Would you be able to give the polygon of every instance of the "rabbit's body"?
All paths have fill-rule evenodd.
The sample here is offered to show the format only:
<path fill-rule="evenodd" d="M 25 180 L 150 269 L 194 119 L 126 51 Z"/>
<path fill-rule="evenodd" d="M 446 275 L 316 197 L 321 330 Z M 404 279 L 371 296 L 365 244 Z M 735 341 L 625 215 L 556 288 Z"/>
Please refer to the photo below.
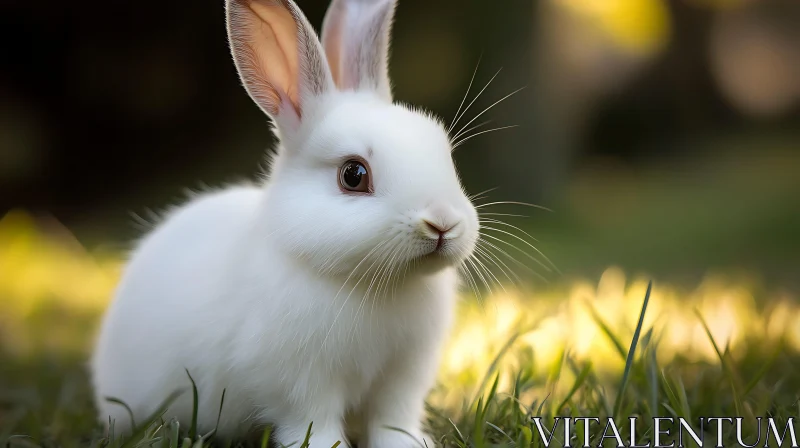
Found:
<path fill-rule="evenodd" d="M 334 0 L 323 31 L 330 66 L 310 26 L 291 0 L 227 0 L 228 26 L 234 60 L 251 97 L 274 120 L 281 142 L 264 186 L 236 187 L 200 195 L 171 213 L 142 241 L 132 255 L 114 299 L 104 319 L 91 366 L 100 419 L 113 419 L 117 430 L 127 430 L 130 422 L 124 406 L 104 400 L 111 396 L 128 404 L 140 423 L 176 390 L 190 388 L 189 371 L 198 386 L 198 429 L 204 433 L 215 427 L 223 390 L 225 394 L 218 435 L 240 436 L 253 425 L 274 424 L 276 441 L 286 446 L 303 440 L 313 421 L 311 448 L 327 448 L 345 439 L 345 416 L 361 414 L 360 448 L 409 448 L 420 444 L 425 396 L 434 383 L 440 352 L 452 319 L 458 281 L 456 268 L 470 256 L 478 237 L 477 213 L 461 187 L 451 156 L 451 141 L 439 120 L 392 102 L 386 69 L 388 30 L 394 6 L 393 0 Z M 192 393 L 185 393 L 166 410 L 165 418 L 177 417 L 185 428 L 192 418 Z"/>
<path fill-rule="evenodd" d="M 253 236 L 265 190 L 241 187 L 201 196 L 173 213 L 166 222 L 145 239 L 134 254 L 105 323 L 104 336 L 95 357 L 96 388 L 105 395 L 121 398 L 130 406 L 139 423 L 176 389 L 191 387 L 185 369 L 191 373 L 199 389 L 198 424 L 203 433 L 215 427 L 223 387 L 226 395 L 219 431 L 221 435 L 234 435 L 252 424 L 284 421 L 288 409 L 309 415 L 326 402 L 341 402 L 348 410 L 358 412 L 369 401 L 369 391 L 381 389 L 381 377 L 408 368 L 420 369 L 430 381 L 435 373 L 439 345 L 450 321 L 456 274 L 450 269 L 405 283 L 379 304 L 347 299 L 351 289 L 342 289 L 343 279 L 323 278 L 288 258 L 258 257 L 264 253 L 275 254 L 270 238 L 258 243 Z M 99 399 L 104 414 L 116 419 L 116 429 L 125 429 L 130 419 L 122 406 Z M 183 394 L 169 410 L 184 423 L 192 418 L 192 394 Z M 369 284 L 364 282 L 349 297 L 364 297 Z"/>

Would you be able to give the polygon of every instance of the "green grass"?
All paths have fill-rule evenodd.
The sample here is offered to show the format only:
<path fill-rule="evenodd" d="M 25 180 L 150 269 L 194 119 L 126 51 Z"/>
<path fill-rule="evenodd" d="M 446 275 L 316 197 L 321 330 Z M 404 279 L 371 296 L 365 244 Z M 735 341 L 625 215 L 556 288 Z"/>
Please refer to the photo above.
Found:
<path fill-rule="evenodd" d="M 644 325 L 651 290 L 648 286 L 632 338 L 626 341 L 595 311 L 592 315 L 613 349 L 611 353 L 625 363 L 622 373 L 614 375 L 595 367 L 591 361 L 579 361 L 565 348 L 557 363 L 539 366 L 530 348 L 516 344 L 522 333 L 514 332 L 488 365 L 470 393 L 464 393 L 461 405 L 429 404 L 428 427 L 444 447 L 544 447 L 532 417 L 539 417 L 543 428 L 552 428 L 556 417 L 597 417 L 602 422 L 609 417 L 625 420 L 636 415 L 636 443 L 643 444 L 653 437 L 652 418 L 657 417 L 682 417 L 694 422 L 699 417 L 744 416 L 744 440 L 751 445 L 758 438 L 755 417 L 774 417 L 782 429 L 790 417 L 796 419 L 800 416 L 798 358 L 789 348 L 779 343 L 767 352 L 757 341 L 734 350 L 729 346 L 720 346 L 701 315 L 697 315 L 718 357 L 718 362 L 692 361 L 678 356 L 665 366 L 658 363 L 659 330 Z M 133 437 L 106 437 L 94 420 L 94 411 L 81 357 L 35 355 L 23 356 L 5 353 L 0 359 L 0 442 L 9 447 L 143 447 L 266 446 L 271 428 L 256 431 L 248 440 L 224 441 L 215 439 L 213 434 L 196 434 L 195 422 L 164 421 L 158 413 L 140 424 Z M 591 425 L 591 446 L 615 446 L 612 439 L 601 441 L 603 425 Z M 723 432 L 725 446 L 736 446 L 736 434 L 733 425 L 724 425 Z M 584 427 L 579 423 L 574 429 L 577 438 L 571 443 L 581 445 Z M 555 430 L 553 446 L 564 446 L 562 431 Z M 628 440 L 630 429 L 628 425 L 620 425 L 622 439 Z M 715 441 L 716 427 L 706 427 L 706 436 Z M 512 368 L 500 359 L 513 359 Z M 456 385 L 439 384 L 445 389 Z M 308 446 L 307 440 L 295 446 Z M 760 446 L 764 446 L 764 427 Z"/>

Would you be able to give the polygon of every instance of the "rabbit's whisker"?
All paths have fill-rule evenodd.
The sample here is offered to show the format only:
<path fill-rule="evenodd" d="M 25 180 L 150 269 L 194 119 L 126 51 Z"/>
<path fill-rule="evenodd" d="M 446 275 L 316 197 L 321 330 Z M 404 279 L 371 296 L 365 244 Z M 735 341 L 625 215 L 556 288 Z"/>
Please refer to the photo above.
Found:
<path fill-rule="evenodd" d="M 325 309 L 325 313 L 328 313 L 332 307 L 336 305 L 336 300 L 344 287 L 358 269 L 375 251 L 379 250 L 382 245 L 387 243 L 387 240 L 382 240 L 377 243 L 375 247 L 366 254 L 353 269 L 348 275 L 334 299 L 328 302 Z M 332 271 L 336 264 L 358 247 L 354 245 L 346 251 L 333 259 L 330 263 L 325 262 L 320 269 L 320 273 L 324 275 Z M 334 318 L 334 324 L 338 319 L 347 301 L 344 302 Z M 326 341 L 332 328 L 331 328 L 324 341 L 323 346 Z M 386 234 L 389 230 L 384 230 L 380 235 Z"/>
<path fill-rule="evenodd" d="M 387 299 L 392 300 L 398 283 L 397 269 L 403 258 L 401 255 L 407 253 L 407 247 L 399 246 L 398 248 L 392 256 L 389 267 L 385 275 L 385 281 L 381 284 L 378 287 L 379 296 L 384 298 L 385 301 Z M 375 303 L 374 300 L 372 305 L 374 310 Z"/>
<path fill-rule="evenodd" d="M 480 217 L 478 222 L 484 223 L 488 223 L 497 224 L 509 227 L 518 231 L 528 237 L 535 242 L 539 242 L 539 240 L 517 226 L 497 219 Z"/>
<path fill-rule="evenodd" d="M 320 349 L 315 358 L 318 357 L 324 348 L 327 341 L 341 314 L 354 290 L 369 271 L 379 259 L 374 261 L 370 266 L 358 280 L 351 290 L 347 297 L 343 302 L 337 313 L 320 346 Z M 388 240 L 381 241 L 367 253 L 357 265 L 353 269 L 345 280 L 337 293 L 331 303 L 335 303 L 344 288 L 358 269 L 368 258 L 385 244 L 387 244 L 397 238 L 397 234 L 396 236 Z"/>
<path fill-rule="evenodd" d="M 449 134 L 455 124 L 455 120 L 456 120 L 469 94 L 471 87 L 473 83 L 482 59 L 482 54 L 481 54 L 474 70 L 466 91 L 458 108 L 454 116 L 454 118 L 447 130 L 448 134 Z"/>
<path fill-rule="evenodd" d="M 553 212 L 553 210 L 543 206 L 535 204 L 523 202 L 515 201 L 498 201 L 477 205 L 474 207 L 477 209 L 489 206 L 498 205 L 518 205 L 531 207 L 536 208 L 550 212 Z"/>
<path fill-rule="evenodd" d="M 524 230 L 514 225 L 500 220 L 489 218 L 479 217 L 479 223 L 487 223 L 501 225 L 508 227 L 517 231 L 521 233 L 533 241 L 538 242 L 540 241 L 534 237 Z M 497 231 L 502 231 L 499 229 L 497 229 L 490 226 L 484 226 L 485 228 Z M 557 268 L 551 261 L 551 264 L 555 271 L 558 272 Z M 512 235 L 514 236 L 521 239 L 518 235 Z M 539 253 L 544 257 L 544 254 Z"/>
<path fill-rule="evenodd" d="M 553 271 L 552 268 L 540 260 L 519 247 L 494 235 L 481 232 L 481 236 L 497 241 L 513 248 L 538 264 L 549 273 Z M 551 264 L 550 260 L 537 248 L 527 241 L 520 237 L 509 232 L 491 227 L 482 227 L 485 229 L 490 231 L 497 232 L 511 236 L 529 246 Z"/>
<path fill-rule="evenodd" d="M 515 257 L 510 254 L 504 249 L 489 241 L 484 239 L 479 239 L 477 244 L 485 249 L 490 248 L 495 251 L 498 252 L 519 266 L 533 273 L 537 273 L 533 269 L 526 264 L 521 262 Z"/>
<path fill-rule="evenodd" d="M 448 135 L 452 130 L 474 103 L 482 94 L 489 86 L 500 72 L 502 68 L 497 71 L 481 90 L 478 93 L 461 113 L 461 114 L 457 116 L 454 122 L 453 122 L 448 130 Z M 471 124 L 474 120 L 473 118 L 467 125 Z"/>
<path fill-rule="evenodd" d="M 475 264 L 478 260 L 473 252 L 468 259 L 470 264 L 475 271 L 476 275 L 480 278 L 486 288 L 489 290 L 490 294 L 495 294 L 489 282 L 484 274 L 484 271 L 478 268 L 481 266 L 480 263 Z"/>
<path fill-rule="evenodd" d="M 487 284 L 485 280 L 475 266 L 472 260 L 472 255 L 468 258 L 464 260 L 463 267 L 464 271 L 467 272 L 472 280 L 475 290 L 476 294 L 476 298 L 480 306 L 484 308 L 484 301 L 482 296 L 480 292 L 480 287 L 478 284 L 478 279 L 489 289 L 491 294 L 491 288 Z"/>
<path fill-rule="evenodd" d="M 485 247 L 477 246 L 475 249 L 479 256 L 483 257 L 484 261 L 492 264 L 501 271 L 502 274 L 512 283 L 522 282 L 518 275 L 509 268 L 507 264 Z"/>
<path fill-rule="evenodd" d="M 481 196 L 498 189 L 500 187 L 496 186 L 482 191 L 473 195 L 468 196 L 468 199 L 471 201 L 475 200 L 478 196 Z"/>
<path fill-rule="evenodd" d="M 376 272 L 375 276 L 378 280 L 374 292 L 372 296 L 373 302 L 382 295 L 382 288 L 385 282 L 388 281 L 393 270 L 395 261 L 399 252 L 403 245 L 397 244 L 391 250 L 385 258 L 386 261 L 379 272 Z"/>
<path fill-rule="evenodd" d="M 476 247 L 475 250 L 475 261 L 481 265 L 484 270 L 504 292 L 507 292 L 503 284 L 496 276 L 486 265 L 486 264 L 483 262 L 487 260 L 481 258 L 482 253 L 480 249 Z"/>
<path fill-rule="evenodd" d="M 493 282 L 489 280 L 493 280 L 492 279 L 489 271 L 485 264 L 480 261 L 477 256 L 477 253 L 473 253 L 471 257 L 476 264 L 476 266 L 481 270 L 478 272 L 483 272 L 485 275 L 484 280 L 487 287 L 488 287 L 491 294 L 495 294 L 493 287 L 492 289 L 492 284 L 498 285 L 499 283 L 495 277 Z"/>
<path fill-rule="evenodd" d="M 372 276 L 368 286 L 359 302 L 359 306 L 356 310 L 355 319 L 357 320 L 375 281 L 377 274 L 386 262 L 386 258 L 382 256 L 382 253 L 377 255 L 375 260 L 372 263 L 365 271 L 353 287 L 345 300 L 345 304 L 348 303 L 351 296 L 363 279 L 367 278 L 368 275 L 372 274 Z M 352 328 L 353 332 L 353 337 L 357 336 L 355 333 L 355 328 Z M 377 263 L 377 266 L 373 272 L 373 268 Z M 349 330 L 347 334 L 351 334 Z"/>
<path fill-rule="evenodd" d="M 540 241 L 534 237 L 524 230 L 514 225 L 500 220 L 489 218 L 484 218 L 479 218 L 479 222 L 506 226 L 511 228 L 521 233 L 536 242 Z M 535 250 L 549 263 L 552 268 L 556 273 L 561 274 L 561 272 L 555 264 L 543 253 L 539 250 L 534 247 L 534 251 Z M 483 226 L 488 230 L 503 232 L 499 229 L 497 229 L 490 226 Z M 511 235 L 516 238 L 522 240 L 522 238 L 517 235 Z M 529 246 L 533 247 L 533 244 L 528 243 Z"/>
<path fill-rule="evenodd" d="M 492 120 L 486 120 L 463 131 L 458 133 L 451 138 L 451 141 L 453 145 L 457 144 L 458 141 L 461 136 L 471 131 L 479 128 L 488 124 L 492 122 Z"/>
<path fill-rule="evenodd" d="M 499 263 L 507 269 L 517 281 L 519 285 L 524 283 L 523 279 L 517 274 L 517 270 L 512 267 L 512 265 L 506 263 L 503 259 L 507 259 L 509 263 L 520 267 L 528 272 L 541 277 L 541 276 L 528 266 L 511 256 L 507 252 L 490 242 L 482 240 L 478 242 L 482 249 L 494 257 L 498 263 Z"/>
<path fill-rule="evenodd" d="M 380 273 L 376 273 L 376 277 L 379 277 L 379 279 L 374 292 L 371 297 L 370 313 L 374 313 L 374 308 L 377 301 L 383 294 L 387 292 L 389 283 L 393 280 L 396 280 L 394 275 L 398 263 L 401 259 L 399 255 L 404 246 L 401 244 L 396 244 L 389 252 L 385 259 L 386 260 Z M 361 317 L 357 312 L 356 321 Z M 366 297 L 369 293 L 365 294 Z"/>
<path fill-rule="evenodd" d="M 407 263 L 403 263 L 404 268 L 402 276 L 396 275 L 392 277 L 394 280 L 391 293 L 391 299 L 394 300 L 395 295 L 398 284 L 402 284 L 405 280 L 408 266 L 409 263 L 405 262 Z M 406 247 L 402 254 L 399 258 L 399 260 L 403 260 L 407 258 L 410 253 L 410 248 Z"/>
<path fill-rule="evenodd" d="M 412 263 L 407 262 L 403 264 L 403 272 L 401 277 L 399 281 L 402 284 L 405 280 L 409 270 L 409 266 L 413 263 L 415 263 L 415 261 L 410 262 Z M 403 255 L 404 258 L 407 258 L 410 253 L 410 249 L 407 249 L 405 253 Z M 394 295 L 396 291 L 393 291 L 392 297 L 394 300 Z"/>
<path fill-rule="evenodd" d="M 382 256 L 377 259 L 381 261 L 380 263 L 375 271 L 369 284 L 364 294 L 359 302 L 359 305 L 356 311 L 355 317 L 355 321 L 359 320 L 361 313 L 368 298 L 376 281 L 380 276 L 382 279 L 382 273 L 388 266 L 390 259 L 391 258 Z M 400 245 L 396 244 L 389 249 L 390 254 L 395 252 Z M 370 296 L 374 305 L 375 300 L 375 295 Z M 355 337 L 355 325 L 353 328 L 353 334 Z"/>
<path fill-rule="evenodd" d="M 488 246 L 490 248 L 499 253 L 508 259 L 516 265 L 522 268 L 541 279 L 546 281 L 546 278 L 531 268 L 531 267 L 520 261 L 505 250 L 494 244 L 486 240 L 481 239 L 477 242 L 484 247 Z"/>
<path fill-rule="evenodd" d="M 470 273 L 470 278 L 471 277 L 476 287 L 476 295 L 480 296 L 479 292 L 480 290 L 478 284 L 478 280 L 481 280 L 477 272 L 474 272 L 474 266 L 472 266 L 470 256 L 462 262 L 462 267 L 464 271 Z"/>
<path fill-rule="evenodd" d="M 526 218 L 530 218 L 530 216 L 526 215 L 503 213 L 483 212 L 485 213 L 481 213 L 481 216 L 504 216 L 513 217 Z"/>
<path fill-rule="evenodd" d="M 472 290 L 477 300 L 480 302 L 482 301 L 482 298 L 476 282 L 470 270 L 464 261 L 459 266 L 459 270 L 465 277 L 471 290 Z"/>
<path fill-rule="evenodd" d="M 502 102 L 524 89 L 526 87 L 521 87 L 504 96 L 487 107 L 465 124 L 462 128 L 457 134 L 458 135 L 464 129 L 476 120 L 485 113 L 497 105 Z"/>
<path fill-rule="evenodd" d="M 319 272 L 324 275 L 330 273 L 333 268 L 345 257 L 349 255 L 354 251 L 359 248 L 357 245 L 353 245 L 353 246 L 347 249 L 347 250 L 335 257 L 327 257 L 325 261 L 320 265 Z"/>
<path fill-rule="evenodd" d="M 452 145 L 452 151 L 453 151 L 467 141 L 474 137 L 484 134 L 497 131 L 518 127 L 518 125 L 509 125 L 507 126 L 499 127 L 481 131 L 468 136 L 462 139 L 456 143 Z"/>
<path fill-rule="evenodd" d="M 387 241 L 383 241 L 379 243 L 363 257 L 361 261 L 356 265 L 345 280 L 340 289 L 331 301 L 331 305 L 335 304 L 337 299 L 344 287 L 362 264 Z M 348 301 L 346 298 L 342 303 L 329 328 L 317 354 L 314 359 L 316 360 L 324 348 L 327 341 L 340 316 Z M 362 275 L 360 279 L 356 283 L 356 285 L 363 279 L 364 275 Z"/>

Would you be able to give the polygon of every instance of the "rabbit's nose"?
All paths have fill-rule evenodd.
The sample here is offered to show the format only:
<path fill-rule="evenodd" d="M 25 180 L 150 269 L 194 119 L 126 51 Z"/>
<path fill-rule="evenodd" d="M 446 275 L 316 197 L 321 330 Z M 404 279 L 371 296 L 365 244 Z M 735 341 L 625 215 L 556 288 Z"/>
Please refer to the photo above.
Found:
<path fill-rule="evenodd" d="M 418 227 L 420 232 L 432 239 L 452 239 L 457 237 L 460 230 L 462 218 L 459 213 L 446 203 L 432 203 L 420 214 Z"/>
<path fill-rule="evenodd" d="M 421 230 L 424 235 L 430 239 L 437 242 L 434 250 L 438 251 L 443 247 L 446 241 L 453 238 L 453 230 L 459 223 L 448 223 L 446 224 L 441 221 L 435 221 L 423 218 L 421 221 Z"/>
<path fill-rule="evenodd" d="M 440 223 L 436 223 L 425 219 L 423 219 L 424 224 L 427 225 L 428 229 L 439 236 L 442 237 L 455 226 L 455 224 L 447 226 Z"/>

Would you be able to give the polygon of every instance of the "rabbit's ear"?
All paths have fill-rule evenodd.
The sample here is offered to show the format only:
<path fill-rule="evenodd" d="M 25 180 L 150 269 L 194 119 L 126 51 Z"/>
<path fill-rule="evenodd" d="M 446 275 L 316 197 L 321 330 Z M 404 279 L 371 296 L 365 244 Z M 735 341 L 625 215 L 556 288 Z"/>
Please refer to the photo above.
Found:
<path fill-rule="evenodd" d="M 313 29 L 295 3 L 291 0 L 226 0 L 227 30 L 234 61 L 245 88 L 257 105 L 281 125 L 296 126 L 302 120 L 304 108 L 315 98 L 334 88 L 333 80 L 320 43 Z"/>
<path fill-rule="evenodd" d="M 391 86 L 388 74 L 388 59 L 391 30 L 396 0 L 333 0 L 324 19 L 322 30 L 322 40 L 333 77 L 337 87 L 342 90 L 374 90 L 390 102 L 392 98 Z"/>

